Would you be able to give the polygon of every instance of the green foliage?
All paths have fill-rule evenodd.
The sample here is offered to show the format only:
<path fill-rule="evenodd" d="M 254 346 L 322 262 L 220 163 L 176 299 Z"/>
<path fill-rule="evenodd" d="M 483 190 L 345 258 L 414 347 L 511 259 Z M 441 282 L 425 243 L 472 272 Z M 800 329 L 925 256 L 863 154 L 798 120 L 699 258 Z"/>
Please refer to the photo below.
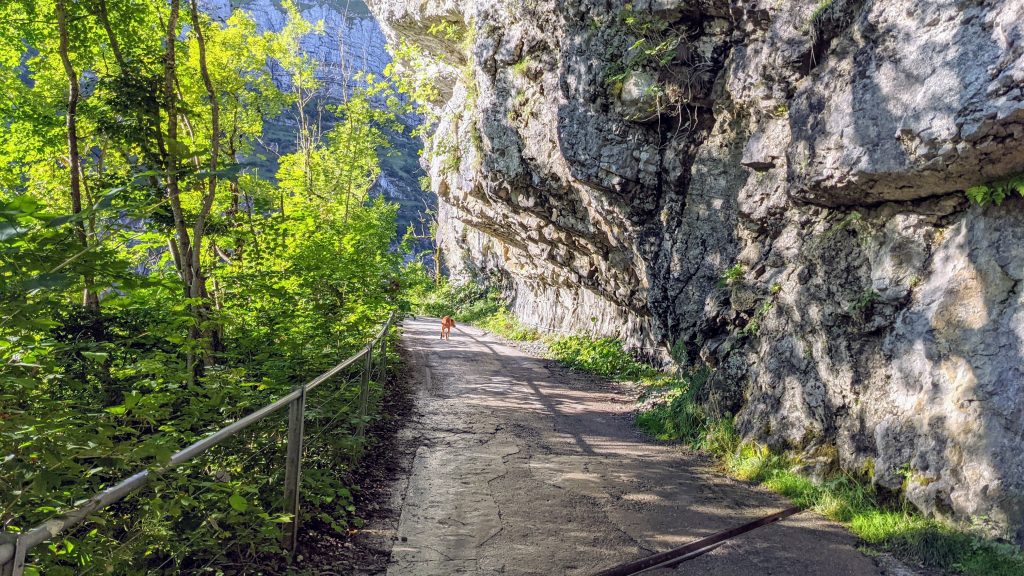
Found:
<path fill-rule="evenodd" d="M 410 112 L 421 114 L 424 118 L 424 123 L 415 135 L 429 134 L 439 118 L 432 105 L 440 103 L 442 91 L 437 83 L 441 81 L 440 72 L 443 62 L 439 59 L 429 54 L 418 45 L 404 40 L 397 45 L 390 46 L 389 51 L 392 56 L 392 62 L 385 67 L 384 77 L 395 86 L 397 91 L 408 96 L 404 99 L 395 98 L 390 103 L 392 108 L 403 106 Z"/>
<path fill-rule="evenodd" d="M 834 4 L 835 0 L 820 0 L 811 15 L 811 22 L 817 24 L 824 17 L 826 13 Z"/>
<path fill-rule="evenodd" d="M 461 23 L 450 21 L 441 21 L 431 25 L 428 29 L 429 34 L 455 42 L 463 43 L 467 30 Z"/>
<path fill-rule="evenodd" d="M 644 98 L 654 110 L 653 116 L 676 115 L 681 122 L 686 115 L 682 108 L 709 87 L 713 79 L 709 72 L 711 64 L 706 55 L 700 53 L 693 43 L 695 31 L 691 24 L 681 20 L 665 20 L 665 15 L 646 6 L 637 6 L 627 2 L 610 21 L 598 18 L 591 19 L 591 29 L 605 40 L 605 60 L 609 63 L 604 70 L 603 83 L 612 95 L 620 95 L 630 77 L 649 79 Z"/>
<path fill-rule="evenodd" d="M 457 173 L 461 164 L 462 158 L 462 152 L 461 145 L 453 139 L 440 137 L 436 135 L 429 139 L 428 158 L 439 158 L 441 171 L 443 174 L 450 175 Z"/>
<path fill-rule="evenodd" d="M 172 80 L 181 130 L 170 138 L 163 89 L 169 3 L 91 2 L 68 2 L 69 58 L 85 86 L 77 110 L 81 166 L 69 166 L 68 83 L 60 58 L 54 1 L 0 4 L 0 21 L 17 23 L 0 34 L 0 238 L 0 525 L 7 531 L 24 530 L 46 520 L 139 469 L 159 467 L 176 450 L 271 401 L 360 348 L 393 308 L 404 303 L 410 275 L 395 228 L 396 206 L 369 195 L 394 116 L 374 103 L 399 99 L 392 88 L 371 77 L 336 110 L 337 125 L 325 135 L 308 123 L 301 129 L 302 153 L 282 155 L 276 185 L 244 164 L 269 119 L 317 94 L 315 66 L 299 49 L 299 39 L 321 27 L 302 20 L 293 1 L 283 3 L 289 18 L 281 33 L 261 33 L 243 11 L 218 24 L 199 14 L 197 30 L 182 2 Z M 44 574 L 196 572 L 230 564 L 233 573 L 251 573 L 261 562 L 284 562 L 279 550 L 284 420 L 275 416 L 180 469 L 160 475 L 146 490 L 94 516 L 81 528 L 29 554 L 30 570 Z M 365 445 L 351 434 L 357 424 L 354 389 L 341 376 L 310 398 L 302 495 L 308 516 L 339 533 L 360 523 L 347 476 Z M 183 227 L 203 277 L 186 286 L 180 261 L 167 248 L 179 238 Z M 270 60 L 292 73 L 294 91 L 282 94 L 269 76 Z M 73 168 L 82 179 L 81 210 L 75 210 L 68 191 Z M 220 164 L 211 170 L 213 135 L 220 139 Z M 101 296 L 95 309 L 82 304 L 86 290 Z M 201 70 L 205 62 L 213 89 L 211 97 Z M 372 384 L 371 409 L 380 393 L 379 383 Z M 214 131 L 213 104 L 219 105 L 219 128 Z M 171 175 L 178 177 L 178 193 L 169 192 Z M 198 32 L 205 38 L 205 59 L 201 57 Z"/>
<path fill-rule="evenodd" d="M 762 302 L 741 332 L 741 334 L 748 336 L 756 336 L 766 315 L 771 311 L 775 304 L 774 298 L 767 298 Z"/>
<path fill-rule="evenodd" d="M 621 341 L 614 338 L 600 338 L 596 339 L 582 335 L 555 338 L 549 342 L 549 355 L 554 359 L 571 368 L 614 379 L 630 380 L 653 376 L 657 373 L 653 368 L 637 360 L 623 348 Z"/>
<path fill-rule="evenodd" d="M 719 285 L 723 287 L 729 287 L 738 285 L 742 282 L 745 274 L 745 266 L 741 263 L 737 263 L 725 270 L 719 279 Z"/>
<path fill-rule="evenodd" d="M 483 329 L 500 335 L 510 340 L 519 341 L 530 341 L 540 339 L 540 334 L 535 330 L 524 325 L 510 312 L 503 306 L 475 323 L 475 325 Z"/>
<path fill-rule="evenodd" d="M 774 118 L 783 118 L 789 115 L 789 109 L 787 105 L 783 103 L 784 104 L 779 104 L 772 109 L 769 115 Z"/>
<path fill-rule="evenodd" d="M 650 434 L 662 440 L 681 441 L 695 447 L 699 447 L 709 435 L 712 427 L 717 426 L 719 421 L 708 416 L 701 402 L 710 373 L 706 369 L 664 380 L 645 393 L 645 397 L 655 396 L 656 400 L 651 407 L 637 414 L 637 424 Z M 722 431 L 717 429 L 712 442 L 728 441 L 721 435 Z"/>
<path fill-rule="evenodd" d="M 893 553 L 904 560 L 930 568 L 975 576 L 998 574 L 1002 575 L 1021 574 L 1024 570 L 1024 555 L 1014 546 L 995 542 L 924 518 L 904 504 L 893 507 L 868 484 L 846 474 L 834 474 L 818 484 L 792 470 L 795 462 L 755 445 L 746 444 L 737 452 L 726 456 L 725 463 L 728 470 L 741 479 L 760 482 L 769 488 L 791 499 L 795 504 L 815 511 L 830 519 L 848 524 L 852 532 L 868 543 Z"/>
<path fill-rule="evenodd" d="M 524 77 L 531 63 L 530 59 L 525 56 L 522 58 L 512 66 L 512 70 L 515 75 L 520 77 Z"/>
<path fill-rule="evenodd" d="M 440 317 L 451 316 L 458 322 L 467 323 L 500 335 L 511 340 L 524 341 L 537 340 L 540 336 L 538 332 L 522 324 L 508 309 L 499 292 L 494 290 L 487 291 L 484 287 L 471 283 L 457 284 L 446 281 L 436 286 L 428 282 L 421 283 L 413 295 L 413 311 L 418 314 Z"/>
<path fill-rule="evenodd" d="M 976 204 L 983 207 L 991 204 L 998 206 L 1008 197 L 1015 192 L 1024 197 L 1024 173 L 1004 179 L 968 188 L 966 192 L 967 197 Z"/>
<path fill-rule="evenodd" d="M 858 313 L 862 313 L 868 310 L 872 305 L 876 301 L 882 296 L 879 293 L 872 289 L 868 289 L 863 292 L 851 306 L 851 310 Z"/>

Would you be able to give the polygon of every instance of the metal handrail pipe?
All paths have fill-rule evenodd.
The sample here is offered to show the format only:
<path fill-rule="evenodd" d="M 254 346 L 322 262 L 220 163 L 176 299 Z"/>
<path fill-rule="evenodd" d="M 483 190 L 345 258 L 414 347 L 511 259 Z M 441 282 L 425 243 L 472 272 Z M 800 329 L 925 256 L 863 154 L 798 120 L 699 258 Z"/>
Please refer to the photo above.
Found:
<path fill-rule="evenodd" d="M 361 358 L 363 358 L 370 348 L 370 345 L 366 346 L 360 352 L 322 374 L 305 385 L 307 393 L 313 390 L 325 381 L 329 379 L 341 371 L 349 367 Z M 378 340 L 375 338 L 374 343 Z"/>
<path fill-rule="evenodd" d="M 396 316 L 392 313 L 381 332 L 362 350 L 311 381 L 269 404 L 173 454 L 167 465 L 157 469 L 156 473 L 166 472 L 194 458 L 293 402 L 303 394 L 303 388 L 308 392 L 339 372 L 347 368 L 370 353 L 374 344 L 385 334 Z M 94 495 L 78 507 L 29 530 L 18 536 L 18 545 L 27 550 L 52 538 L 84 521 L 89 515 L 119 501 L 145 485 L 151 477 L 151 469 L 139 472 Z M 0 547 L 0 567 L 13 560 L 16 551 L 14 543 L 2 543 Z"/>

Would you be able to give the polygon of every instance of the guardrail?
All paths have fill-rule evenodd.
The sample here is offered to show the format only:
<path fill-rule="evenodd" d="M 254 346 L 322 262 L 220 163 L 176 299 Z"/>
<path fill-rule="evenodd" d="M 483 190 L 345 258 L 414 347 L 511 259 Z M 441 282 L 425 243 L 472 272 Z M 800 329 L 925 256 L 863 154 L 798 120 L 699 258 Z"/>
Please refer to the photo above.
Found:
<path fill-rule="evenodd" d="M 299 503 L 306 395 L 337 374 L 353 366 L 359 366 L 359 383 L 357 436 L 361 438 L 365 435 L 365 424 L 369 402 L 371 373 L 376 370 L 382 382 L 387 370 L 387 337 L 397 315 L 393 312 L 378 334 L 360 351 L 309 382 L 295 388 L 292 392 L 173 454 L 168 464 L 154 471 L 143 470 L 96 494 L 74 509 L 21 533 L 0 532 L 0 576 L 23 576 L 26 565 L 26 555 L 33 547 L 53 539 L 84 521 L 91 515 L 123 499 L 146 485 L 152 477 L 182 465 L 269 416 L 288 407 L 287 450 L 283 500 L 285 511 L 291 518 L 285 528 L 281 546 L 290 553 L 295 551 L 300 525 Z"/>

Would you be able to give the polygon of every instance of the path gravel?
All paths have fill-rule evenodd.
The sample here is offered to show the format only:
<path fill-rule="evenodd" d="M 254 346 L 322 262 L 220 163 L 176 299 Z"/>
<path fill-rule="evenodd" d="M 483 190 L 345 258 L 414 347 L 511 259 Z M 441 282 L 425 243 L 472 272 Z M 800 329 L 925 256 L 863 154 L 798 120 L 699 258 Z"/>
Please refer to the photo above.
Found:
<path fill-rule="evenodd" d="M 704 458 L 675 446 L 654 443 L 632 426 L 632 397 L 617 385 L 576 373 L 505 345 L 494 336 L 471 327 L 457 326 L 448 342 L 438 339 L 439 320 L 420 318 L 404 322 L 403 351 L 415 393 L 415 413 L 401 436 L 416 451 L 408 477 L 395 481 L 395 501 L 401 512 L 386 576 L 515 575 L 587 575 L 616 564 L 680 545 L 788 506 L 784 500 L 763 490 L 725 478 Z M 873 575 L 885 573 L 856 548 L 857 540 L 840 527 L 809 513 L 801 513 L 783 522 L 743 535 L 702 557 L 653 575 Z"/>

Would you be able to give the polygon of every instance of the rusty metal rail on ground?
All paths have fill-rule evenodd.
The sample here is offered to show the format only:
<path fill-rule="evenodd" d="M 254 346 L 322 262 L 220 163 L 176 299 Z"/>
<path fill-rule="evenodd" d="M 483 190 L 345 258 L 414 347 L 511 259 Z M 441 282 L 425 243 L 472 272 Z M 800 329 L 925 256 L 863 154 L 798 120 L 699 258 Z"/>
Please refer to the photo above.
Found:
<path fill-rule="evenodd" d="M 632 576 L 660 568 L 670 568 L 682 562 L 695 558 L 708 552 L 719 546 L 729 539 L 753 530 L 773 523 L 800 512 L 801 508 L 791 507 L 786 509 L 741 525 L 712 535 L 671 550 L 626 563 L 601 571 L 593 576 Z"/>
<path fill-rule="evenodd" d="M 301 461 L 306 395 L 332 377 L 361 361 L 360 376 L 358 437 L 365 435 L 365 420 L 368 408 L 370 375 L 375 365 L 382 380 L 386 374 L 387 360 L 387 337 L 397 315 L 393 312 L 375 337 L 360 351 L 309 382 L 295 388 L 292 392 L 173 454 L 167 465 L 155 471 L 143 470 L 94 495 L 77 508 L 21 533 L 0 532 L 0 576 L 20 576 L 24 573 L 27 553 L 35 546 L 53 539 L 84 521 L 91 515 L 121 500 L 143 487 L 153 477 L 184 464 L 263 419 L 285 408 L 289 407 L 284 498 L 284 511 L 292 517 L 286 526 L 282 546 L 291 553 L 295 551 L 300 523 L 299 497 L 301 470 Z"/>

